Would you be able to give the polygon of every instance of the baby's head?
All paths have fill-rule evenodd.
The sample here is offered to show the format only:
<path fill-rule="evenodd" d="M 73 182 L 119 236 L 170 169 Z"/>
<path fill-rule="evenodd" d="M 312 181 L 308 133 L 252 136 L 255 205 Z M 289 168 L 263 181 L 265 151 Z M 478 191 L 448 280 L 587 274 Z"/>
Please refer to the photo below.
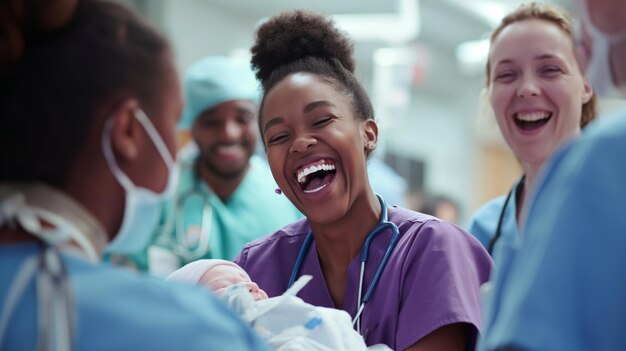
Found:
<path fill-rule="evenodd" d="M 233 285 L 240 285 L 245 286 L 254 298 L 255 301 L 263 300 L 268 298 L 267 294 L 259 288 L 257 284 L 252 282 L 248 274 L 240 267 L 236 264 L 230 261 L 215 259 L 204 259 L 192 262 L 179 269 L 168 276 L 165 280 L 173 280 L 187 282 L 204 286 L 209 288 L 218 296 L 223 294 L 227 288 Z"/>

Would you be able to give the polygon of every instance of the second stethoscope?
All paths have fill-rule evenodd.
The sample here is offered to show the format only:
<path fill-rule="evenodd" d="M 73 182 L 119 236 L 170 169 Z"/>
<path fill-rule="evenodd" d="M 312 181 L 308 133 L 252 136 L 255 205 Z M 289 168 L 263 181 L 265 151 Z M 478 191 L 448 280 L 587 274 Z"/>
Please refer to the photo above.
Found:
<path fill-rule="evenodd" d="M 499 216 L 497 225 L 493 236 L 488 245 L 487 250 L 490 256 L 492 255 L 495 245 L 501 236 L 501 230 L 504 218 L 508 204 L 514 192 L 518 200 L 524 187 L 525 174 L 516 184 L 510 191 L 507 196 L 504 203 Z"/>
<path fill-rule="evenodd" d="M 360 258 L 360 269 L 356 313 L 352 323 L 354 327 L 356 324 L 356 329 L 360 334 L 360 322 L 362 313 L 365 306 L 371 298 L 381 277 L 383 271 L 400 237 L 399 230 L 395 223 L 389 221 L 387 205 L 380 195 L 376 194 L 381 206 L 381 215 L 379 223 L 369 233 L 361 249 Z M 369 248 L 374 237 L 381 232 L 388 229 L 392 234 L 383 257 L 364 295 L 363 294 L 363 284 L 364 280 L 365 266 L 369 258 Z M 311 229 L 307 235 L 301 247 L 295 263 L 289 280 L 288 287 L 292 286 L 298 275 L 305 257 L 310 247 L 313 240 L 313 234 Z"/>
<path fill-rule="evenodd" d="M 180 195 L 175 199 L 173 211 L 170 214 L 163 229 L 163 237 L 170 238 L 169 233 L 174 232 L 173 249 L 176 254 L 183 257 L 188 260 L 193 260 L 201 257 L 206 254 L 209 249 L 210 239 L 210 232 L 212 228 L 212 220 L 213 208 L 209 201 L 209 195 L 200 188 L 200 181 L 194 178 L 194 183 L 192 187 Z M 201 221 L 198 232 L 194 234 L 193 241 L 185 229 L 185 205 L 190 203 L 192 200 L 197 202 L 202 207 Z"/>

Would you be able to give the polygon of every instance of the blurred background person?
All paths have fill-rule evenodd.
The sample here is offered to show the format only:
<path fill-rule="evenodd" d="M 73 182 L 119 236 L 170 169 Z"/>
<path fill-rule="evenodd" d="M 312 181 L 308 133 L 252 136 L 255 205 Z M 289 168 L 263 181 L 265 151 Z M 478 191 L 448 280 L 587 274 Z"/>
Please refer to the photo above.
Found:
<path fill-rule="evenodd" d="M 453 223 L 458 223 L 460 216 L 460 209 L 457 202 L 449 196 L 437 194 L 421 194 L 419 212 L 426 213 Z"/>
<path fill-rule="evenodd" d="M 626 350 L 626 340 L 623 326 L 626 321 L 626 281 L 624 277 L 626 238 L 626 157 L 626 109 L 621 109 L 601 118 L 589 126 L 582 136 L 553 157 L 529 204 L 521 238 L 514 247 L 514 255 L 509 264 L 497 268 L 508 272 L 496 276 L 492 298 L 487 301 L 487 323 L 481 350 Z M 619 0 L 580 0 L 578 2 L 582 29 L 578 44 L 580 60 L 594 89 L 601 94 L 619 94 L 626 98 L 626 2 Z"/>
<path fill-rule="evenodd" d="M 467 230 L 479 239 L 489 252 L 493 253 L 494 245 L 504 242 L 511 243 L 519 236 L 518 232 L 523 206 L 541 170 L 552 154 L 564 143 L 578 136 L 583 128 L 596 117 L 595 100 L 592 88 L 584 77 L 575 57 L 572 22 L 565 10 L 550 4 L 530 3 L 523 5 L 505 17 L 492 34 L 490 55 L 486 67 L 486 84 L 487 94 L 499 128 L 507 143 L 522 166 L 523 175 L 507 194 L 493 199 L 480 208 L 473 216 Z"/>
<path fill-rule="evenodd" d="M 132 252 L 147 244 L 157 222 L 162 200 L 170 190 L 175 176 L 176 126 L 182 107 L 181 91 L 170 45 L 161 35 L 125 7 L 109 1 L 93 0 L 71 1 L 0 1 L 3 53 L 0 80 L 0 301 L 0 350 L 124 350 L 128 349 L 185 350 L 267 350 L 250 328 L 213 296 L 192 287 L 166 283 L 101 264 L 102 252 L 107 248 L 120 252 Z"/>
<path fill-rule="evenodd" d="M 167 203 L 163 216 L 162 225 L 155 234 L 151 245 L 141 253 L 131 257 L 138 268 L 149 271 L 158 276 L 164 276 L 185 264 L 200 258 L 216 258 L 232 260 L 244 244 L 302 217 L 298 210 L 283 196 L 277 193 L 277 187 L 265 159 L 254 154 L 258 139 L 257 123 L 259 87 L 248 63 L 221 56 L 209 56 L 195 63 L 187 71 L 184 83 L 185 105 L 178 127 L 191 132 L 191 141 L 197 151 L 188 152 L 181 157 L 181 169 L 178 188 L 174 199 Z"/>

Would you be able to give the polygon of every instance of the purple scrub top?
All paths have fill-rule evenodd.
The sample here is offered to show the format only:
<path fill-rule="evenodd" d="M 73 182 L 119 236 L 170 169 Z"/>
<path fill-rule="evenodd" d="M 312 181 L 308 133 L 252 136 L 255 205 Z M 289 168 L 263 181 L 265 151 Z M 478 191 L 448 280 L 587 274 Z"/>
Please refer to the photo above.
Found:
<path fill-rule="evenodd" d="M 455 323 L 468 323 L 474 326 L 474 340 L 481 323 L 480 285 L 488 280 L 492 264 L 491 258 L 476 239 L 457 226 L 430 216 L 401 208 L 390 208 L 389 219 L 399 227 L 400 239 L 386 267 L 370 302 L 366 304 L 361 319 L 361 331 L 367 345 L 383 343 L 396 350 L 403 350 L 440 327 Z M 285 292 L 295 262 L 305 237 L 310 230 L 307 220 L 303 219 L 287 226 L 274 233 L 247 244 L 235 260 L 270 297 L 280 295 Z M 298 294 L 303 300 L 317 306 L 335 308 L 322 273 L 314 241 L 306 254 L 298 276 L 306 274 L 314 277 Z M 370 257 L 365 270 L 364 291 L 366 291 L 390 240 L 391 232 L 387 230 L 374 237 L 370 249 Z M 343 307 L 353 318 L 356 312 L 360 263 L 358 254 L 349 265 Z"/>

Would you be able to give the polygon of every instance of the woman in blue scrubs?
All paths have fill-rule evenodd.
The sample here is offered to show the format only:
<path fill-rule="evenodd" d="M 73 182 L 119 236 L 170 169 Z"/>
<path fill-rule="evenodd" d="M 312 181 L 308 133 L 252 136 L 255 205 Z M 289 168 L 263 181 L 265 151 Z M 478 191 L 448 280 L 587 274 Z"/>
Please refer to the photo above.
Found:
<path fill-rule="evenodd" d="M 626 156 L 626 108 L 621 106 L 610 113 L 603 115 L 587 129 L 582 136 L 559 151 L 548 165 L 534 195 L 530 199 L 520 245 L 516 245 L 513 258 L 506 268 L 508 276 L 498 275 L 494 282 L 493 302 L 489 308 L 492 312 L 480 350 L 557 350 L 580 351 L 592 350 L 615 351 L 626 350 L 626 335 L 623 328 L 626 323 L 626 281 L 624 277 L 626 238 Z M 626 3 L 622 0 L 578 0 L 578 8 L 583 35 L 577 43 L 581 49 L 579 58 L 595 91 L 601 96 L 611 97 L 613 93 L 626 99 Z"/>
<path fill-rule="evenodd" d="M 157 281 L 150 278 L 101 265 L 101 256 L 106 247 L 124 248 L 145 245 L 159 213 L 160 203 L 173 179 L 173 157 L 176 146 L 175 126 L 183 106 L 170 46 L 162 36 L 124 7 L 113 2 L 92 0 L 75 1 L 48 0 L 3 2 L 0 6 L 3 57 L 0 63 L 0 166 L 0 312 L 0 350 L 137 350 L 262 350 L 267 349 L 243 322 L 203 290 Z"/>
<path fill-rule="evenodd" d="M 530 3 L 521 6 L 503 19 L 491 36 L 491 47 L 486 68 L 486 87 L 490 103 L 500 130 L 505 140 L 522 166 L 524 174 L 513 186 L 509 194 L 493 199 L 481 207 L 474 215 L 467 230 L 479 239 L 493 256 L 497 264 L 499 247 L 504 243 L 514 241 L 518 235 L 521 212 L 527 197 L 544 165 L 553 153 L 563 144 L 579 135 L 581 131 L 595 116 L 595 96 L 576 61 L 571 19 L 563 10 L 548 4 Z"/>

